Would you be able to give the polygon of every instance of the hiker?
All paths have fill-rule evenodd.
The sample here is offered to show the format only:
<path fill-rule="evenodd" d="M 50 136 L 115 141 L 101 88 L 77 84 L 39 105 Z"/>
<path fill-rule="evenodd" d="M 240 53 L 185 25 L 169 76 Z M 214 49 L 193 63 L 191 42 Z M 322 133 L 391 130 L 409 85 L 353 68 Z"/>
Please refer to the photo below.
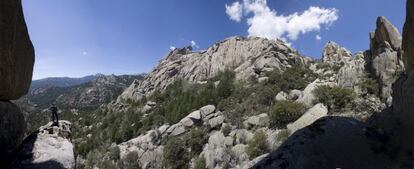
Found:
<path fill-rule="evenodd" d="M 58 116 L 57 112 L 58 114 L 58 109 L 55 104 L 51 104 L 53 105 L 49 108 L 49 111 L 53 112 L 52 113 L 52 122 L 53 122 L 52 126 L 58 126 L 59 118 L 58 120 Z"/>

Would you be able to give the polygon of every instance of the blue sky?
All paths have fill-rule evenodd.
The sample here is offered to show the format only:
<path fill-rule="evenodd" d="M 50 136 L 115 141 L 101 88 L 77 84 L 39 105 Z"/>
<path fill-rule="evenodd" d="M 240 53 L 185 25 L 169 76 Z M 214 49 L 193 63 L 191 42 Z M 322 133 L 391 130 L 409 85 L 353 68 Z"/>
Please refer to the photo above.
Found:
<path fill-rule="evenodd" d="M 330 40 L 334 41 L 354 52 L 368 49 L 369 45 L 368 33 L 374 30 L 377 16 L 386 16 L 401 32 L 405 16 L 405 0 L 237 0 L 88 0 L 23 0 L 24 11 L 30 34 L 36 50 L 36 61 L 34 73 L 34 79 L 65 76 L 76 77 L 99 73 L 110 74 L 131 74 L 151 71 L 158 61 L 166 55 L 172 46 L 179 47 L 191 45 L 191 41 L 195 42 L 199 50 L 205 49 L 216 42 L 235 35 L 244 36 L 255 35 L 282 38 L 286 40 L 303 55 L 320 58 L 325 43 Z M 240 18 L 231 18 L 226 7 L 231 8 L 238 1 Z M 306 11 L 311 15 L 316 11 L 319 17 L 314 23 L 304 15 Z M 284 21 L 290 17 L 295 17 L 299 20 L 294 23 Z M 300 33 L 294 38 L 289 37 L 296 32 Z M 257 3 L 260 5 L 252 7 L 252 3 Z"/>

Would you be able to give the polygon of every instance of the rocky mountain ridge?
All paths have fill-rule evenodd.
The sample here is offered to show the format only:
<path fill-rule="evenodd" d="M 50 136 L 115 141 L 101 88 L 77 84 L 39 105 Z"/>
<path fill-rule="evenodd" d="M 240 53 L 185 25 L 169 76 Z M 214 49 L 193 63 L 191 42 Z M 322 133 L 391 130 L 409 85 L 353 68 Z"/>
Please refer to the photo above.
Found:
<path fill-rule="evenodd" d="M 257 78 L 263 76 L 263 73 L 274 70 L 284 70 L 294 64 L 299 64 L 306 65 L 311 59 L 306 57 L 302 57 L 293 49 L 288 46 L 283 42 L 278 40 L 270 40 L 262 38 L 254 37 L 245 38 L 241 37 L 232 37 L 217 43 L 205 51 L 197 52 L 192 52 L 192 47 L 180 48 L 176 49 L 170 52 L 146 78 L 140 84 L 136 83 L 130 86 L 120 97 L 117 101 L 126 100 L 139 100 L 143 97 L 149 95 L 156 90 L 162 90 L 178 79 L 184 79 L 194 83 L 202 83 L 206 80 L 215 76 L 221 71 L 228 69 L 233 70 L 236 74 L 236 78 L 245 80 L 251 77 Z"/>
<path fill-rule="evenodd" d="M 33 88 L 29 94 L 19 100 L 18 102 L 24 102 L 31 105 L 42 108 L 47 108 L 52 103 L 56 104 L 62 108 L 75 108 L 77 109 L 94 108 L 98 107 L 103 104 L 108 103 L 116 98 L 123 92 L 125 88 L 129 86 L 133 81 L 142 79 L 143 77 L 139 75 L 122 75 L 118 76 L 114 75 L 99 75 L 93 76 L 93 80 L 83 83 L 75 85 L 63 86 L 58 86 L 51 84 L 47 84 Z"/>
<path fill-rule="evenodd" d="M 87 76 L 79 78 L 60 77 L 53 77 L 35 80 L 33 80 L 30 87 L 30 91 L 34 90 L 35 89 L 47 86 L 66 87 L 74 86 L 86 83 L 91 81 L 95 79 L 97 75 L 89 75 L 91 76 Z"/>

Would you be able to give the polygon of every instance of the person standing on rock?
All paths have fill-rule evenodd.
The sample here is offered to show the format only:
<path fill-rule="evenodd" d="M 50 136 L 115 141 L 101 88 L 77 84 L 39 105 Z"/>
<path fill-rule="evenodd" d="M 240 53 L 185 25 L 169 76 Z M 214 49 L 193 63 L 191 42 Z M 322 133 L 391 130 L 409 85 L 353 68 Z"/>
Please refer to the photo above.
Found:
<path fill-rule="evenodd" d="M 55 104 L 51 104 L 53 105 L 49 108 L 49 111 L 53 112 L 52 113 L 52 126 L 58 126 L 59 118 L 58 120 L 58 116 L 57 112 L 58 114 L 58 109 Z"/>

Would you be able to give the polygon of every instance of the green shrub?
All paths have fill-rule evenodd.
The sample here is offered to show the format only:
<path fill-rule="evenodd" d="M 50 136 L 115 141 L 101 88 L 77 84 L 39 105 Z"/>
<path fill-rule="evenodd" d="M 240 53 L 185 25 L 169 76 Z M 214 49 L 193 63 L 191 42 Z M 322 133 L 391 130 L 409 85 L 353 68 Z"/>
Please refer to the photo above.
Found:
<path fill-rule="evenodd" d="M 277 135 L 276 137 L 279 142 L 283 142 L 287 140 L 291 133 L 290 130 L 286 129 L 281 131 L 277 134 Z"/>
<path fill-rule="evenodd" d="M 256 100 L 258 104 L 262 105 L 269 106 L 273 103 L 275 95 L 280 91 L 278 87 L 276 86 L 266 85 L 268 86 L 264 86 L 258 90 L 257 89 L 256 96 L 257 96 L 255 100 Z"/>
<path fill-rule="evenodd" d="M 196 84 L 190 85 L 187 81 L 181 80 L 176 81 L 173 85 L 171 85 L 162 93 L 157 93 L 152 96 L 159 104 L 155 110 L 155 113 L 161 115 L 165 117 L 165 121 L 171 124 L 176 123 L 184 117 L 190 112 L 208 104 L 218 105 L 221 101 L 229 97 L 232 93 L 234 89 L 234 73 L 230 71 L 226 71 L 221 73 L 204 85 L 198 85 Z M 214 83 L 216 79 L 220 82 L 216 87 Z"/>
<path fill-rule="evenodd" d="M 271 72 L 268 72 L 267 75 L 269 78 L 268 83 L 276 85 L 280 88 L 280 90 L 287 92 L 293 89 L 296 89 L 301 90 L 305 88 L 309 82 L 310 82 L 316 79 L 316 75 L 310 70 L 299 65 L 293 65 L 292 67 L 287 69 L 283 72 L 278 71 L 280 70 L 275 70 Z"/>
<path fill-rule="evenodd" d="M 191 154 L 194 155 L 201 153 L 201 152 L 203 149 L 204 144 L 207 142 L 207 133 L 205 130 L 198 128 L 193 128 L 189 133 L 186 141 L 188 146 L 191 150 Z"/>
<path fill-rule="evenodd" d="M 352 89 L 344 88 L 337 86 L 332 87 L 323 85 L 325 86 L 318 86 L 314 91 L 314 93 L 316 97 L 316 102 L 325 104 L 330 112 L 338 112 L 343 110 L 352 104 L 356 96 L 356 95 Z"/>
<path fill-rule="evenodd" d="M 370 94 L 378 95 L 379 92 L 378 83 L 375 79 L 372 78 L 367 75 L 365 76 L 363 76 L 360 80 L 362 81 L 359 83 L 360 89 L 361 87 L 362 92 Z"/>
<path fill-rule="evenodd" d="M 188 160 L 188 156 L 184 142 L 181 139 L 177 138 L 169 138 L 166 143 L 163 150 L 163 156 L 162 165 L 166 168 L 174 169 L 178 169 L 187 168 Z"/>
<path fill-rule="evenodd" d="M 251 141 L 250 140 L 246 149 L 246 153 L 249 155 L 250 159 L 253 159 L 258 156 L 269 152 L 270 150 L 269 145 L 267 141 L 267 137 L 263 130 L 259 130 L 255 132 L 254 136 Z"/>
<path fill-rule="evenodd" d="M 232 129 L 232 128 L 229 124 L 225 124 L 222 128 L 222 133 L 223 131 L 224 136 L 228 136 L 230 133 Z"/>
<path fill-rule="evenodd" d="M 120 158 L 120 150 L 118 146 L 114 146 L 109 148 L 109 153 L 110 159 L 115 160 L 119 160 Z"/>
<path fill-rule="evenodd" d="M 121 167 L 121 168 L 126 169 L 140 169 L 141 167 L 138 162 L 139 156 L 137 152 L 134 151 L 129 153 L 125 156 L 126 157 L 122 159 L 120 163 Z"/>
<path fill-rule="evenodd" d="M 293 122 L 303 115 L 304 111 L 305 113 L 306 108 L 303 104 L 291 101 L 280 101 L 278 102 L 274 105 L 270 114 L 270 118 L 271 124 L 274 127 L 278 127 L 282 128 L 286 127 L 286 125 L 292 122 Z"/>
<path fill-rule="evenodd" d="M 194 169 L 206 169 L 206 161 L 204 157 L 198 157 L 195 162 Z"/>

